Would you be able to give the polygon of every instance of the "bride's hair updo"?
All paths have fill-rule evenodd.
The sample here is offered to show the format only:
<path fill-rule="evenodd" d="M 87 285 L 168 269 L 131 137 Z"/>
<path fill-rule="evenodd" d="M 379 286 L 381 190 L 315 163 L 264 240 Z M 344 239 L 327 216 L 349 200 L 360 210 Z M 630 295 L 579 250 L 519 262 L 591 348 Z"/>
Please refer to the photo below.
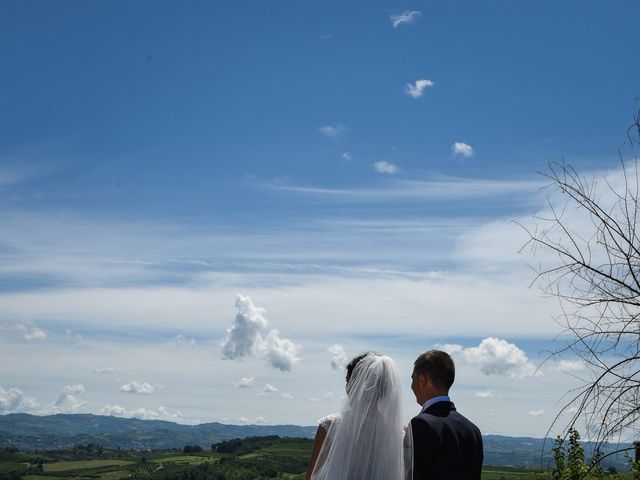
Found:
<path fill-rule="evenodd" d="M 346 367 L 346 377 L 345 379 L 347 384 L 348 384 L 358 363 L 368 355 L 370 354 L 374 354 L 374 352 L 367 352 L 353 358 L 348 364 Z"/>
<path fill-rule="evenodd" d="M 348 396 L 355 384 L 360 384 L 360 388 L 374 392 L 375 391 L 378 398 L 384 397 L 392 387 L 388 384 L 390 380 L 387 370 L 388 366 L 385 360 L 391 360 L 390 359 L 375 352 L 366 352 L 352 359 L 346 367 L 346 389 Z"/>

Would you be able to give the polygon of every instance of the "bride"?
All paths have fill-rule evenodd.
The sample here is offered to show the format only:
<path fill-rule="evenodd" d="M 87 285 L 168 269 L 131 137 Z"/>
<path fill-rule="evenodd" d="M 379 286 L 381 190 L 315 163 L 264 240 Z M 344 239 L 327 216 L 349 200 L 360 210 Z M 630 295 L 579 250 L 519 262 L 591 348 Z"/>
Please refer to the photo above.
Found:
<path fill-rule="evenodd" d="M 403 446 L 402 386 L 397 367 L 391 358 L 373 353 L 367 353 L 353 359 L 347 367 L 346 386 L 347 398 L 341 412 L 324 418 L 320 421 L 306 478 L 310 480 L 402 480 L 410 477 L 410 445 Z M 404 457 L 408 454 L 409 461 L 405 462 Z"/>

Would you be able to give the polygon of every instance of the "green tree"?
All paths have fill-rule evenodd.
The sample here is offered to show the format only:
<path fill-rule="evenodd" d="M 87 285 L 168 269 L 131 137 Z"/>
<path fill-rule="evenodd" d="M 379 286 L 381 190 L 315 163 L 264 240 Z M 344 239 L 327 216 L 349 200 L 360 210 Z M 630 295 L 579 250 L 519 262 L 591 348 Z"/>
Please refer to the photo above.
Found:
<path fill-rule="evenodd" d="M 567 453 L 567 461 L 566 476 L 567 480 L 582 480 L 587 470 L 585 463 L 585 458 L 584 451 L 579 442 L 580 436 L 577 430 L 573 427 L 569 429 L 569 447 Z"/>
<path fill-rule="evenodd" d="M 565 472 L 565 455 L 564 440 L 558 435 L 555 441 L 553 449 L 552 449 L 554 457 L 554 469 L 552 472 L 552 480 L 563 480 Z"/>

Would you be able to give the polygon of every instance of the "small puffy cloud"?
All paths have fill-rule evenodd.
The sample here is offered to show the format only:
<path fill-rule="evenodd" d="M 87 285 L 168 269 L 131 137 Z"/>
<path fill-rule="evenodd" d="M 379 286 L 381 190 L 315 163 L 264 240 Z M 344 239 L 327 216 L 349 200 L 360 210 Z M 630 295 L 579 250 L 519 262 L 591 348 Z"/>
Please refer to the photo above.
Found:
<path fill-rule="evenodd" d="M 422 96 L 424 92 L 428 87 L 432 87 L 435 83 L 433 81 L 425 79 L 418 79 L 413 85 L 409 83 L 405 86 L 406 93 L 414 98 L 418 98 Z"/>
<path fill-rule="evenodd" d="M 69 338 L 67 339 L 77 340 L 81 340 L 83 339 L 83 335 L 79 333 L 75 333 L 70 329 L 66 329 L 65 332 L 65 337 Z"/>
<path fill-rule="evenodd" d="M 185 346 L 193 349 L 197 348 L 197 344 L 195 338 L 191 338 L 189 339 L 184 335 L 180 334 L 174 337 L 174 345 L 177 347 L 181 347 Z"/>
<path fill-rule="evenodd" d="M 341 124 L 337 124 L 335 125 L 325 125 L 318 128 L 318 131 L 322 134 L 330 138 L 337 138 L 345 135 L 348 131 L 347 127 Z"/>
<path fill-rule="evenodd" d="M 467 158 L 473 156 L 474 152 L 473 148 L 469 145 L 463 142 L 455 142 L 452 146 L 452 152 L 456 155 L 460 155 Z"/>
<path fill-rule="evenodd" d="M 264 417 L 259 416 L 254 419 L 255 420 L 250 420 L 248 417 L 242 416 L 238 418 L 238 421 L 244 424 L 258 424 L 265 423 L 265 421 Z"/>
<path fill-rule="evenodd" d="M 395 164 L 384 161 L 378 161 L 373 164 L 373 168 L 377 173 L 388 174 L 394 174 L 399 172 L 399 169 Z"/>
<path fill-rule="evenodd" d="M 130 410 L 118 405 L 106 405 L 100 410 L 100 414 L 110 416 L 126 418 L 136 418 L 144 420 L 159 420 L 174 421 L 179 419 L 183 416 L 181 412 L 170 413 L 164 406 L 161 406 L 156 410 L 141 408 Z"/>
<path fill-rule="evenodd" d="M 24 336 L 25 340 L 29 342 L 33 342 L 43 340 L 47 338 L 47 336 L 46 332 L 45 332 L 39 328 L 31 328 Z"/>
<path fill-rule="evenodd" d="M 344 161 L 348 162 L 352 160 L 352 154 L 349 152 L 344 152 L 341 156 L 341 157 Z"/>
<path fill-rule="evenodd" d="M 532 411 L 528 411 L 527 414 L 529 416 L 535 417 L 539 417 L 544 416 L 544 410 L 530 410 Z"/>
<path fill-rule="evenodd" d="M 487 375 L 496 375 L 509 376 L 514 378 L 534 375 L 536 369 L 526 356 L 525 352 L 515 345 L 502 339 L 491 337 L 487 337 L 476 347 L 467 348 L 462 351 L 462 355 L 466 362 L 478 365 L 483 373 Z"/>
<path fill-rule="evenodd" d="M 404 24 L 412 24 L 423 14 L 419 11 L 405 11 L 401 14 L 392 15 L 389 17 L 393 27 L 396 28 Z"/>
<path fill-rule="evenodd" d="M 19 388 L 11 388 L 5 389 L 0 386 L 0 414 L 17 413 L 29 412 L 37 410 L 38 404 L 34 398 L 24 393 Z"/>
<path fill-rule="evenodd" d="M 109 367 L 98 367 L 93 369 L 93 373 L 102 374 L 112 374 L 115 372 L 115 368 L 111 366 Z"/>
<path fill-rule="evenodd" d="M 76 384 L 74 385 L 66 385 L 59 394 L 55 402 L 54 407 L 57 412 L 66 413 L 74 413 L 78 411 L 86 405 L 86 401 L 78 397 L 85 394 L 86 390 L 82 384 Z"/>
<path fill-rule="evenodd" d="M 489 390 L 485 390 L 487 391 L 480 391 L 475 393 L 475 396 L 479 398 L 494 398 L 495 396 L 493 392 Z"/>
<path fill-rule="evenodd" d="M 240 388 L 248 388 L 254 385 L 255 383 L 255 377 L 251 376 L 247 377 L 242 377 L 239 381 L 235 383 L 235 387 Z"/>
<path fill-rule="evenodd" d="M 348 358 L 342 346 L 337 344 L 329 346 L 328 350 L 331 356 L 331 366 L 333 370 L 341 370 L 345 368 L 348 362 Z"/>
<path fill-rule="evenodd" d="M 145 395 L 153 393 L 155 391 L 155 387 L 149 383 L 145 382 L 140 383 L 140 382 L 133 381 L 126 384 L 121 385 L 119 389 L 121 391 L 127 393 L 137 394 L 141 394 Z"/>
<path fill-rule="evenodd" d="M 276 392 L 279 390 L 274 386 L 270 384 L 266 384 L 259 393 L 258 395 L 261 396 L 265 396 L 271 393 Z"/>
<path fill-rule="evenodd" d="M 290 393 L 283 393 L 281 396 L 286 399 L 293 399 L 293 395 Z"/>
<path fill-rule="evenodd" d="M 235 360 L 249 357 L 262 356 L 269 365 L 282 371 L 289 371 L 295 363 L 299 362 L 299 354 L 301 347 L 290 340 L 280 336 L 280 331 L 273 329 L 267 332 L 268 320 L 264 317 L 265 310 L 254 305 L 251 298 L 238 294 L 236 298 L 236 307 L 238 311 L 232 325 L 227 331 L 227 335 L 222 344 L 222 351 L 223 359 Z M 266 335 L 262 336 L 264 331 Z"/>

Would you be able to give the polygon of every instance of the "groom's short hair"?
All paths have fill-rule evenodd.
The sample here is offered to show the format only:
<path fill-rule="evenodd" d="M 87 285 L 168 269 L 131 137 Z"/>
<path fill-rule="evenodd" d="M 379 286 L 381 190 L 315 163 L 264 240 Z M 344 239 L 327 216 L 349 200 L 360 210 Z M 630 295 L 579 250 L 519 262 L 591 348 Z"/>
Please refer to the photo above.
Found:
<path fill-rule="evenodd" d="M 429 350 L 420 355 L 414 362 L 414 372 L 418 374 L 422 374 L 429 377 L 436 386 L 449 390 L 454 382 L 455 376 L 455 366 L 453 360 L 450 355 L 443 351 L 437 350 Z"/>

